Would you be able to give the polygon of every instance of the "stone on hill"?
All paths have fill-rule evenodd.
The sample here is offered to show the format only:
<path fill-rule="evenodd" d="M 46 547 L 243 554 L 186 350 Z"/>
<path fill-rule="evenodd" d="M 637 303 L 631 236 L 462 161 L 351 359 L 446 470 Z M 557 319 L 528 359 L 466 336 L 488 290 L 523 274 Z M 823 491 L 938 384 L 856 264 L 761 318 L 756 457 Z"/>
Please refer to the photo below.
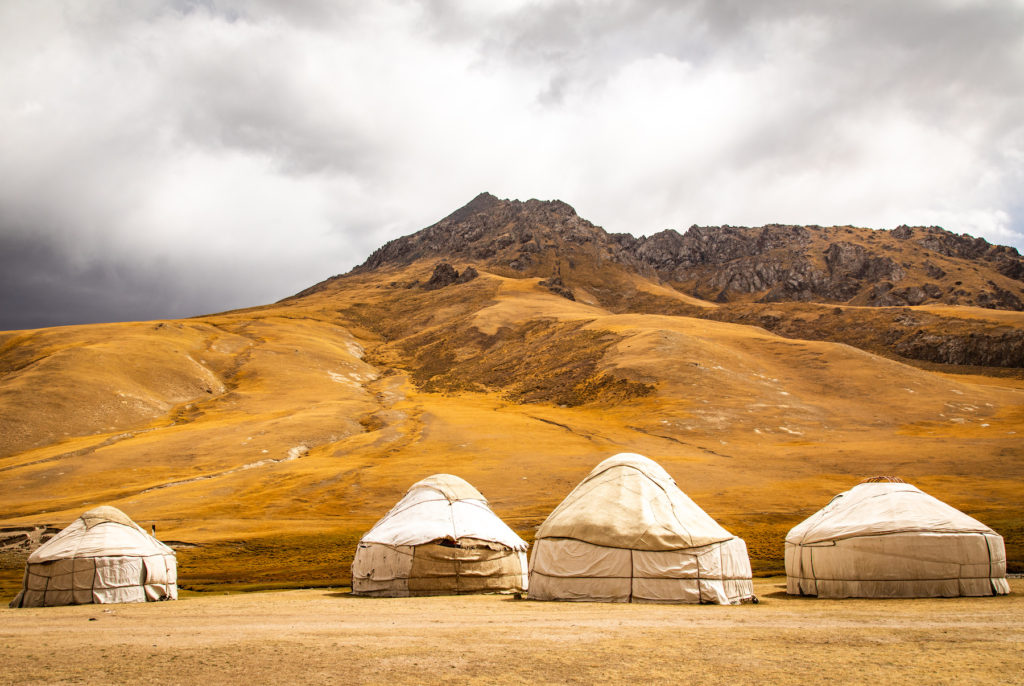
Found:
<path fill-rule="evenodd" d="M 426 290 L 434 290 L 458 283 L 465 283 L 475 278 L 479 275 L 476 269 L 471 266 L 467 267 L 461 274 L 450 264 L 445 261 L 436 265 L 434 270 L 430 278 L 427 283 L 422 286 Z"/>

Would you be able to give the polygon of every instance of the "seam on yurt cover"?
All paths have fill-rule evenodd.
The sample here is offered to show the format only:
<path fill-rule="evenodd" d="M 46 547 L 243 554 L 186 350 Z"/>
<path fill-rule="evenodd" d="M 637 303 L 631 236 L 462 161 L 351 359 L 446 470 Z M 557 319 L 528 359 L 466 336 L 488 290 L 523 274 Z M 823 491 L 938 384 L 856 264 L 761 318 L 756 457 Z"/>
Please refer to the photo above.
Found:
<path fill-rule="evenodd" d="M 722 549 L 726 547 L 724 545 L 718 549 L 718 568 L 722 570 L 722 575 L 725 576 L 725 553 Z M 728 597 L 728 592 L 726 592 L 726 597 Z"/>
<path fill-rule="evenodd" d="M 835 496 L 823 507 L 806 519 L 807 527 L 808 530 L 812 530 L 816 525 L 830 513 L 834 503 L 844 497 L 847 493 L 843 492 Z"/>
<path fill-rule="evenodd" d="M 574 505 L 578 501 L 586 498 L 593 491 L 604 484 L 590 484 L 591 479 L 589 478 L 583 481 L 573 488 L 551 513 L 547 519 L 551 519 L 563 510 Z M 577 497 L 570 502 L 568 498 L 577 493 Z M 610 468 L 604 470 L 597 475 L 595 477 L 608 471 Z M 585 490 L 582 490 L 585 486 L 589 487 Z"/>
<path fill-rule="evenodd" d="M 364 535 L 364 539 L 374 532 L 379 526 L 392 517 L 429 502 L 447 501 L 450 509 L 455 502 L 459 502 L 474 506 L 493 514 L 486 502 L 476 499 L 463 499 L 451 500 L 443 497 L 441 498 L 418 501 L 400 509 L 397 506 L 391 510 L 383 517 Z"/>
<path fill-rule="evenodd" d="M 456 521 L 454 513 L 453 501 L 449 500 L 448 503 L 449 513 L 449 517 L 451 524 L 451 529 L 453 538 L 453 542 L 458 540 L 459 536 L 456 526 Z"/>
<path fill-rule="evenodd" d="M 632 602 L 633 600 L 634 572 L 635 574 L 634 563 L 634 551 L 630 548 L 630 582 L 629 589 L 628 602 Z"/>
<path fill-rule="evenodd" d="M 703 595 L 701 583 L 700 558 L 701 557 L 697 556 L 696 563 L 696 580 L 698 599 L 698 604 L 704 604 L 703 599 Z"/>
<path fill-rule="evenodd" d="M 635 470 L 648 479 L 661 487 L 664 492 L 665 489 L 658 484 L 659 480 L 652 476 L 636 465 L 624 464 L 620 464 L 611 465 L 597 473 L 591 473 L 570 492 L 570 495 L 578 489 L 588 484 L 598 477 L 613 469 L 620 468 L 627 468 Z M 671 483 L 678 486 L 674 480 L 669 476 Z M 595 484 L 591 490 L 600 486 L 600 484 Z M 558 509 L 556 507 L 555 513 L 561 507 L 561 503 Z M 581 492 L 581 495 L 586 495 L 586 493 Z"/>
<path fill-rule="evenodd" d="M 673 502 L 671 497 L 666 489 L 655 479 L 644 473 L 656 486 L 662 490 L 666 497 L 674 518 L 676 521 L 686 534 L 690 542 L 692 548 L 693 540 L 693 535 L 691 531 L 684 525 L 679 516 L 676 510 Z M 672 479 L 673 486 L 674 484 L 678 489 L 678 484 Z M 636 471 L 640 471 L 639 469 Z"/>
<path fill-rule="evenodd" d="M 381 543 L 371 542 L 371 543 L 362 545 L 378 545 L 386 547 L 391 549 L 397 554 L 402 555 L 406 555 L 410 557 L 414 557 L 414 553 L 408 553 L 398 549 L 401 548 L 409 548 L 414 549 L 419 546 L 415 545 L 394 545 L 385 543 Z"/>
<path fill-rule="evenodd" d="M 818 540 L 806 541 L 806 536 L 803 541 L 785 541 L 798 546 L 815 547 L 815 544 L 857 538 L 868 538 L 907 533 L 952 534 L 970 535 L 975 534 L 984 535 L 995 532 L 987 527 L 985 531 L 972 530 L 959 528 L 933 528 L 915 527 L 911 528 L 902 528 L 862 533 L 857 532 L 824 538 Z"/>
<path fill-rule="evenodd" d="M 895 551 L 882 553 L 874 551 L 870 554 L 876 557 L 883 557 L 887 559 L 899 559 L 910 560 L 914 562 L 923 562 L 921 561 L 935 562 L 943 564 L 962 564 L 953 559 L 941 560 L 930 559 L 932 560 L 923 560 L 919 554 L 911 554 L 896 552 Z M 801 546 L 812 551 L 816 549 L 836 547 L 837 546 L 806 545 L 808 546 Z"/>
<path fill-rule="evenodd" d="M 361 580 L 367 580 L 381 582 L 381 583 L 393 581 L 408 581 L 415 578 L 422 578 L 424 577 L 402 576 L 395 576 L 384 579 L 374 579 L 370 577 L 355 577 Z M 482 579 L 492 579 L 511 578 L 522 577 L 521 573 L 517 572 L 515 573 L 492 574 L 487 576 L 475 577 Z M 426 577 L 433 579 L 444 579 L 455 578 L 456 574 L 445 575 L 430 577 Z M 554 578 L 620 578 L 618 577 L 551 577 Z M 637 577 L 640 578 L 656 578 L 654 577 Z M 465 578 L 465 575 L 460 576 Z"/>
<path fill-rule="evenodd" d="M 586 540 L 569 536 L 547 536 L 539 540 L 570 540 L 579 542 L 598 547 L 619 550 L 639 550 L 643 552 L 655 552 L 659 553 L 692 551 L 699 548 L 709 548 L 713 546 L 719 546 L 737 538 L 739 538 L 731 534 L 729 538 L 716 541 L 698 546 L 692 546 L 666 549 L 650 550 L 635 548 L 627 546 L 619 546 L 593 543 Z"/>
<path fill-rule="evenodd" d="M 993 583 L 992 585 L 992 553 L 988 535 L 981 534 L 985 538 L 986 545 L 989 571 L 988 572 L 988 577 L 990 584 L 995 591 Z"/>
<path fill-rule="evenodd" d="M 750 577 L 740 576 L 722 576 L 702 577 L 672 576 L 653 576 L 641 575 L 621 576 L 615 575 L 603 576 L 562 575 L 545 572 L 537 570 L 534 570 L 529 573 L 556 579 L 623 579 L 686 581 L 750 581 Z M 519 573 L 504 576 L 519 576 Z"/>
<path fill-rule="evenodd" d="M 590 474 L 584 481 L 583 484 L 612 469 L 620 467 L 634 469 L 653 481 L 658 481 L 655 478 L 636 465 L 624 463 L 619 463 L 610 465 L 599 472 Z M 672 483 L 676 483 L 673 478 L 665 472 L 669 479 Z"/>
<path fill-rule="evenodd" d="M 438 498 L 422 500 L 410 504 L 400 509 L 397 507 L 402 503 L 399 503 L 385 514 L 367 533 L 368 536 L 371 533 L 381 524 L 392 517 L 425 503 L 446 500 L 448 499 L 443 497 L 442 498 Z M 450 505 L 452 501 L 448 501 Z"/>
<path fill-rule="evenodd" d="M 818 583 L 818 579 L 814 571 L 813 560 L 813 548 L 810 548 L 809 562 L 810 570 L 811 575 L 814 581 L 815 595 L 819 595 Z"/>
<path fill-rule="evenodd" d="M 927 582 L 942 582 L 975 581 L 986 576 L 929 576 L 925 578 L 822 578 L 813 577 L 813 579 L 801 576 L 797 576 L 803 581 L 813 581 L 815 585 L 819 582 L 838 582 L 844 584 L 913 584 Z"/>
<path fill-rule="evenodd" d="M 75 547 L 70 556 L 72 560 L 76 558 L 81 547 L 83 539 L 85 538 L 85 534 L 90 530 L 85 526 L 85 520 L 80 516 L 79 519 L 81 519 L 83 523 L 83 535 L 79 536 L 76 542 Z"/>

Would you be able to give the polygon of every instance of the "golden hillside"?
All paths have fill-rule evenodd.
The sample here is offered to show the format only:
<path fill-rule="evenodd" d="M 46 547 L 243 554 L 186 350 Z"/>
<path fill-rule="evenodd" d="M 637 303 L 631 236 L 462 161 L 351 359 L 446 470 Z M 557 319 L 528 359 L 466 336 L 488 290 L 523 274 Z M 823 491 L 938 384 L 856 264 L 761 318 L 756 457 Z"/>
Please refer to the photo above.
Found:
<path fill-rule="evenodd" d="M 692 498 L 727 528 L 746 539 L 756 571 L 781 571 L 783 536 L 790 527 L 866 476 L 894 473 L 985 522 L 1005 536 L 1011 569 L 1024 569 L 1024 519 L 1019 506 L 1024 473 L 1024 381 L 1011 368 L 1001 376 L 945 373 L 950 367 L 923 368 L 837 342 L 783 337 L 760 327 L 709 318 L 720 306 L 679 292 L 663 282 L 625 269 L 611 269 L 604 285 L 630 297 L 617 299 L 570 283 L 575 300 L 551 288 L 551 277 L 516 275 L 476 262 L 476 278 L 429 286 L 437 260 L 428 256 L 403 264 L 384 264 L 335 279 L 279 304 L 185 320 L 82 326 L 0 333 L 0 527 L 10 530 L 64 525 L 90 506 L 113 504 L 179 547 L 180 576 L 186 588 L 229 582 L 262 585 L 344 584 L 357 538 L 417 480 L 438 471 L 459 474 L 488 496 L 493 510 L 528 540 L 545 516 L 597 462 L 618 451 L 640 452 L 660 462 Z M 847 315 L 937 317 L 935 331 L 949 318 L 1024 331 L 1024 313 L 955 307 L 845 308 Z M 835 316 L 833 305 L 780 304 L 778 313 L 800 306 L 804 322 Z M 4 590 L 19 582 L 23 554 L 5 555 Z M 593 290 L 600 270 L 577 259 L 573 273 L 590 275 Z"/>

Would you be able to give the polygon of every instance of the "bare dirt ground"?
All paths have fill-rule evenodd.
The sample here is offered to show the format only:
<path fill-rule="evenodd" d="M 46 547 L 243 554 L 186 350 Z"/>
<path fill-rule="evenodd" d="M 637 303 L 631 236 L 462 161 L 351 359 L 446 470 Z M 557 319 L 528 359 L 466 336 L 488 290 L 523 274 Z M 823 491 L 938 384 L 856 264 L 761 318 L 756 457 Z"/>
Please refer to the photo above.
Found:
<path fill-rule="evenodd" d="M 1004 597 L 902 600 L 820 600 L 785 596 L 782 577 L 754 580 L 761 604 L 732 607 L 541 603 L 496 596 L 377 599 L 356 598 L 341 590 L 315 589 L 232 595 L 194 595 L 172 603 L 0 610 L 0 683 L 290 683 L 429 684 L 452 683 L 687 683 L 692 684 L 825 683 L 1024 684 L 1024 580 L 1011 580 L 1013 594 Z"/>

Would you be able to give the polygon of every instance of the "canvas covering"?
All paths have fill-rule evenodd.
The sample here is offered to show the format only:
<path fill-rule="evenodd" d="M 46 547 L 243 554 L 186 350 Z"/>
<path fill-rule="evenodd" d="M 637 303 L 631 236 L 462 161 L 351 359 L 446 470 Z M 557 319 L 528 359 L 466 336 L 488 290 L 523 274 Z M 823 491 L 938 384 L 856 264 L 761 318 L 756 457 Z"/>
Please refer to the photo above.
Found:
<path fill-rule="evenodd" d="M 836 497 L 822 509 L 793 528 L 786 537 L 785 554 L 788 593 L 832 598 L 853 597 L 944 597 L 1004 594 L 1010 591 L 1005 576 L 1005 550 L 1002 537 L 984 524 L 909 484 L 877 482 L 860 484 Z"/>
<path fill-rule="evenodd" d="M 674 480 L 656 462 L 637 454 L 623 453 L 604 460 L 568 495 L 539 528 L 530 562 L 529 598 L 541 600 L 732 604 L 753 598 L 752 575 L 745 543 L 725 530 L 679 489 Z"/>
<path fill-rule="evenodd" d="M 490 592 L 512 592 L 525 590 L 527 585 L 527 544 L 491 511 L 484 496 L 462 478 L 441 473 L 415 483 L 405 495 L 359 542 L 352 566 L 352 586 L 354 594 L 392 597 Z"/>
<path fill-rule="evenodd" d="M 31 607 L 95 603 L 143 602 L 177 598 L 175 551 L 148 534 L 118 509 L 105 506 L 88 511 L 30 555 L 27 562 L 22 591 L 11 603 L 10 607 Z"/>

